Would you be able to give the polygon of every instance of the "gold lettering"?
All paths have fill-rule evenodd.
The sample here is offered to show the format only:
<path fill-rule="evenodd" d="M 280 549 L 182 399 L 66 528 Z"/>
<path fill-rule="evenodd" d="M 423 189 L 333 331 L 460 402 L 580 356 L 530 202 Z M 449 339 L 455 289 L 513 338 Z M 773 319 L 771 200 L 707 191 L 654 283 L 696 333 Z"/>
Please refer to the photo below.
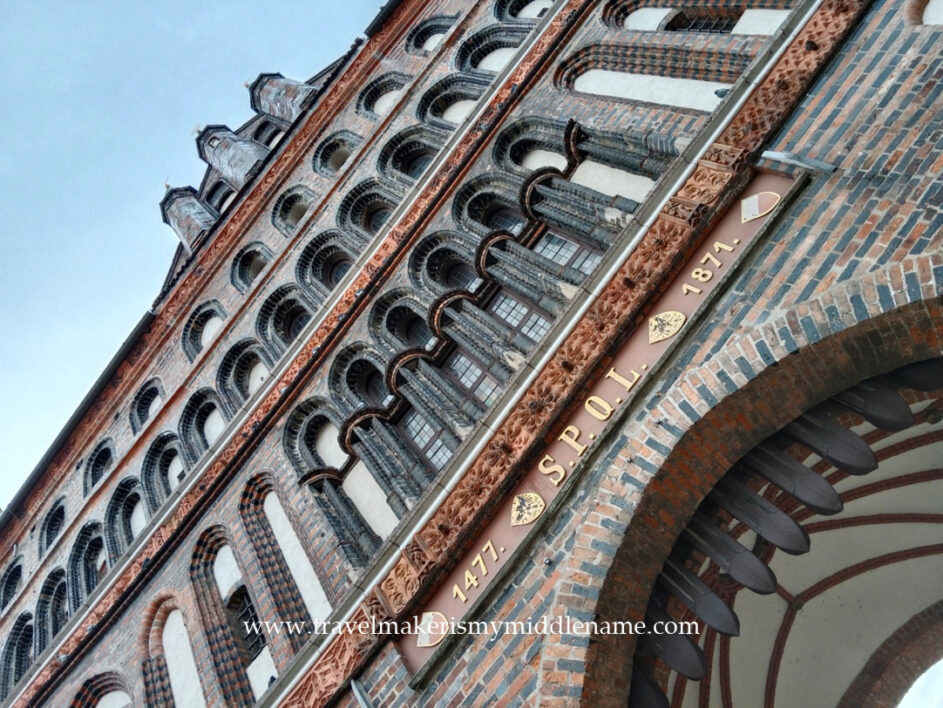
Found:
<path fill-rule="evenodd" d="M 556 463 L 550 455 L 546 455 L 539 461 L 538 468 L 541 474 L 548 475 L 548 480 L 555 486 L 560 486 L 564 480 L 566 475 L 566 470 L 560 465 Z M 559 475 L 557 478 L 552 475 Z"/>
<path fill-rule="evenodd" d="M 562 432 L 558 438 L 558 440 L 566 443 L 572 447 L 576 451 L 578 455 L 582 455 L 587 446 L 579 443 L 578 440 L 580 434 L 580 430 L 576 427 L 571 425 L 566 427 Z"/>
<path fill-rule="evenodd" d="M 634 377 L 631 381 L 627 379 L 616 371 L 614 368 L 611 368 L 604 378 L 612 379 L 624 387 L 627 392 L 631 390 L 635 383 L 640 379 L 641 375 L 634 370 L 629 370 Z"/>
<path fill-rule="evenodd" d="M 609 403 L 600 397 L 595 395 L 589 397 L 584 404 L 586 411 L 596 419 L 602 421 L 606 421 L 611 415 L 614 409 Z"/>

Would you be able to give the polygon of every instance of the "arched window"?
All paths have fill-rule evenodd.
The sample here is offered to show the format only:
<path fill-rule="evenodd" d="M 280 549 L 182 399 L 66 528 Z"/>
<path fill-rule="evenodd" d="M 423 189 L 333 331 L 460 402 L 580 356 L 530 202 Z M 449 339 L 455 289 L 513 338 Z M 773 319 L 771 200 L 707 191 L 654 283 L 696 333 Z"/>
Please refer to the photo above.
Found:
<path fill-rule="evenodd" d="M 114 559 L 123 554 L 147 524 L 148 515 L 139 480 L 133 476 L 121 481 L 118 485 L 106 510 L 105 522 L 109 551 Z"/>
<path fill-rule="evenodd" d="M 42 586 L 37 603 L 37 626 L 36 649 L 38 654 L 44 651 L 54 637 L 56 637 L 65 625 L 69 618 L 67 588 L 65 571 L 59 567 L 51 573 Z"/>
<path fill-rule="evenodd" d="M 246 402 L 262 385 L 268 376 L 270 370 L 269 359 L 264 349 L 252 338 L 240 341 L 224 357 L 218 374 L 217 387 L 230 404 L 231 408 L 236 409 Z"/>
<path fill-rule="evenodd" d="M 708 9 L 700 9 L 688 8 L 679 11 L 666 23 L 665 30 L 675 32 L 689 32 L 713 34 L 729 34 L 737 24 L 739 13 L 735 11 L 729 14 Z"/>
<path fill-rule="evenodd" d="M 456 63 L 464 72 L 479 72 L 489 74 L 500 72 L 509 61 L 530 31 L 530 27 L 504 24 L 498 24 L 486 28 L 470 36 L 457 51 Z"/>
<path fill-rule="evenodd" d="M 87 496 L 91 491 L 105 475 L 109 473 L 113 467 L 115 459 L 113 448 L 110 440 L 104 440 L 99 443 L 89 457 L 85 467 L 84 482 L 84 492 Z"/>
<path fill-rule="evenodd" d="M 253 133 L 253 140 L 261 144 L 270 149 L 279 143 L 285 132 L 277 125 L 271 121 L 267 120 L 263 120 Z"/>
<path fill-rule="evenodd" d="M 317 195 L 309 189 L 301 185 L 296 185 L 282 194 L 275 203 L 272 214 L 272 221 L 275 227 L 286 236 L 293 234 L 299 224 L 316 202 Z"/>
<path fill-rule="evenodd" d="M 27 672 L 33 661 L 33 648 L 34 634 L 33 619 L 31 614 L 27 613 L 18 617 L 7 638 L 0 661 L 0 693 L 4 698 Z"/>
<path fill-rule="evenodd" d="M 146 614 L 151 617 L 146 627 L 147 656 L 142 665 L 144 689 L 144 704 L 148 706 L 161 706 L 172 705 L 205 708 L 206 704 L 194 654 L 193 643 L 198 627 L 188 628 L 186 619 L 175 597 L 165 596 L 158 599 Z"/>
<path fill-rule="evenodd" d="M 437 48 L 458 16 L 436 16 L 423 21 L 411 30 L 407 36 L 406 45 L 407 51 L 411 53 L 426 54 Z"/>
<path fill-rule="evenodd" d="M 12 600 L 18 592 L 22 583 L 22 565 L 17 559 L 5 572 L 0 583 L 0 609 L 5 608 Z"/>
<path fill-rule="evenodd" d="M 339 227 L 345 231 L 361 233 L 364 241 L 371 238 L 378 233 L 395 209 L 398 198 L 376 180 L 371 179 L 359 184 L 344 197 L 337 211 L 337 222 Z"/>
<path fill-rule="evenodd" d="M 427 346 L 434 336 L 424 319 L 409 307 L 401 306 L 392 309 L 386 321 L 388 330 L 403 342 L 411 347 L 423 348 Z"/>
<path fill-rule="evenodd" d="M 240 512 L 280 616 L 322 620 L 331 613 L 331 605 L 315 568 L 275 488 L 273 479 L 268 473 L 254 478 L 246 485 L 240 505 Z M 304 640 L 299 636 L 294 642 L 299 648 Z"/>
<path fill-rule="evenodd" d="M 389 393 L 387 390 L 383 375 L 372 362 L 365 359 L 358 359 L 347 368 L 346 383 L 352 393 L 369 407 L 382 407 Z"/>
<path fill-rule="evenodd" d="M 277 672 L 270 650 L 266 645 L 266 633 L 250 629 L 260 621 L 253 600 L 243 579 L 239 565 L 222 529 L 217 527 L 204 533 L 197 545 L 190 571 L 205 627 L 214 627 L 215 636 L 210 641 L 213 664 L 219 676 L 227 676 L 224 682 L 224 703 L 241 705 L 254 703 L 267 689 Z"/>
<path fill-rule="evenodd" d="M 272 253 L 263 243 L 255 242 L 244 247 L 234 259 L 230 276 L 232 284 L 241 292 L 245 292 L 262 271 L 271 259 Z"/>
<path fill-rule="evenodd" d="M 521 190 L 517 181 L 494 176 L 489 176 L 470 181 L 459 190 L 453 203 L 453 214 L 455 221 L 474 233 L 481 235 L 497 230 L 502 230 L 517 234 L 523 231 L 527 221 L 519 209 L 517 196 Z"/>
<path fill-rule="evenodd" d="M 393 180 L 407 184 L 412 184 L 423 174 L 438 153 L 447 136 L 445 132 L 428 125 L 418 125 L 400 132 L 385 145 L 378 159 L 378 169 L 381 174 Z"/>
<path fill-rule="evenodd" d="M 490 78 L 456 74 L 444 78 L 431 87 L 424 95 L 417 106 L 417 113 L 420 120 L 450 130 L 462 122 L 472 111 L 488 85 Z"/>
<path fill-rule="evenodd" d="M 446 445 L 437 431 L 421 414 L 414 410 L 409 410 L 400 420 L 398 426 L 404 433 L 404 437 L 421 455 L 430 464 L 431 468 L 437 471 L 442 469 L 451 458 L 452 452 Z"/>
<path fill-rule="evenodd" d="M 410 82 L 410 77 L 397 73 L 389 73 L 377 78 L 368 84 L 358 97 L 357 108 L 358 112 L 373 118 L 384 117 L 398 101 L 405 87 Z"/>
<path fill-rule="evenodd" d="M 219 302 L 214 300 L 202 304 L 190 315 L 183 331 L 183 348 L 191 362 L 194 358 L 211 343 L 222 328 L 226 314 Z"/>
<path fill-rule="evenodd" d="M 296 273 L 298 280 L 306 285 L 308 289 L 324 297 L 338 285 L 353 265 L 355 257 L 345 242 L 349 240 L 336 230 L 320 234 L 309 242 L 299 258 Z"/>
<path fill-rule="evenodd" d="M 637 102 L 657 104 L 704 111 L 713 111 L 748 64 L 748 57 L 714 50 L 698 50 L 679 47 L 664 48 L 656 51 L 630 46 L 596 44 L 583 49 L 563 62 L 554 77 L 558 86 L 583 93 L 608 96 Z"/>
<path fill-rule="evenodd" d="M 519 20 L 532 22 L 538 18 L 543 17 L 553 4 L 554 0 L 497 0 L 495 7 L 495 13 L 499 20 Z"/>
<path fill-rule="evenodd" d="M 159 380 L 155 378 L 144 384 L 131 401 L 129 416 L 133 433 L 139 432 L 147 421 L 153 418 L 159 411 L 163 403 L 162 389 Z"/>
<path fill-rule="evenodd" d="M 65 526 L 65 506 L 64 501 L 59 500 L 46 516 L 43 522 L 40 530 L 39 547 L 39 553 L 40 557 L 51 547 L 62 531 Z"/>
<path fill-rule="evenodd" d="M 256 328 L 260 339 L 267 344 L 275 357 L 280 356 L 299 335 L 311 318 L 312 309 L 300 288 L 292 283 L 279 288 L 267 298 L 260 309 Z"/>
<path fill-rule="evenodd" d="M 146 454 L 142 468 L 142 484 L 149 509 L 153 514 L 177 487 L 186 475 L 186 469 L 184 459 L 179 441 L 176 435 L 165 431 L 156 438 Z"/>
<path fill-rule="evenodd" d="M 326 138 L 314 152 L 312 166 L 315 172 L 327 177 L 335 175 L 349 159 L 353 152 L 362 141 L 360 137 L 349 131 L 339 131 Z"/>
<path fill-rule="evenodd" d="M 348 456 L 339 443 L 339 430 L 333 421 L 337 416 L 328 409 L 326 402 L 320 399 L 309 399 L 301 404 L 291 413 L 286 424 L 283 440 L 284 451 L 300 476 L 304 476 L 311 472 L 328 468 L 341 469 L 347 464 Z"/>
<path fill-rule="evenodd" d="M 219 180 L 215 184 L 206 194 L 205 201 L 218 215 L 222 214 L 234 200 L 236 196 L 236 191 L 231 188 L 226 182 Z"/>
<path fill-rule="evenodd" d="M 100 522 L 90 522 L 83 527 L 74 544 L 69 558 L 68 577 L 68 586 L 70 593 L 71 608 L 73 612 L 79 609 L 83 603 L 94 590 L 108 569 L 108 556 Z"/>
<path fill-rule="evenodd" d="M 228 419 L 227 413 L 224 409 L 217 394 L 211 388 L 205 388 L 192 396 L 185 407 L 180 419 L 179 428 L 180 438 L 192 464 L 196 462 L 212 445 L 222 434 L 225 429 Z"/>
<path fill-rule="evenodd" d="M 431 279 L 447 290 L 462 290 L 473 291 L 480 282 L 479 278 L 473 268 L 456 253 L 448 248 L 440 248 L 431 255 L 427 262 L 428 273 Z"/>

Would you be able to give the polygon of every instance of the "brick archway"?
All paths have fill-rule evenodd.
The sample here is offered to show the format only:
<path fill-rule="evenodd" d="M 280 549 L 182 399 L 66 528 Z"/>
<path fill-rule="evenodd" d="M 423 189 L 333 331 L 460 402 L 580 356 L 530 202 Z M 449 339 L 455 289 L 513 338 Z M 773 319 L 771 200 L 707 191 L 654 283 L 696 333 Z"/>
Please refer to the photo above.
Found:
<path fill-rule="evenodd" d="M 641 422 L 626 425 L 622 433 L 636 444 L 616 458 L 641 490 L 633 512 L 631 506 L 602 532 L 589 511 L 574 541 L 575 548 L 600 548 L 600 541 L 617 547 L 604 578 L 591 580 L 597 621 L 641 621 L 656 577 L 677 538 L 702 500 L 736 460 L 801 413 L 849 386 L 907 364 L 940 355 L 943 350 L 943 258 L 923 255 L 836 287 L 814 300 L 770 319 L 762 328 L 749 331 L 734 339 L 708 363 L 687 371 Z M 565 696 L 564 686 L 573 682 L 579 671 L 559 671 L 559 666 L 582 667 L 582 706 L 624 706 L 628 695 L 636 640 L 632 635 L 593 635 L 587 645 L 565 635 L 544 650 L 542 696 Z M 595 497 L 600 508 L 635 491 L 620 474 L 605 474 Z M 563 574 L 585 584 L 579 561 L 569 560 Z M 917 276 L 917 288 L 903 289 L 900 284 Z M 678 415 L 684 409 L 696 422 Z"/>
<path fill-rule="evenodd" d="M 883 642 L 871 657 L 843 696 L 837 708 L 892 708 L 898 705 L 903 696 L 920 676 L 943 658 L 943 600 L 918 613 Z"/>

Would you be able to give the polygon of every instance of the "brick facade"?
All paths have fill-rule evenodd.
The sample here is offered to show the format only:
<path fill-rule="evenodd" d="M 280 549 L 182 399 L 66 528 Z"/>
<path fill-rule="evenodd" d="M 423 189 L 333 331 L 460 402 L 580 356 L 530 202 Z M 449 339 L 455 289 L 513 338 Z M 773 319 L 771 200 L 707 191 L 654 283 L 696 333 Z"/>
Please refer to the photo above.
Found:
<path fill-rule="evenodd" d="M 902 2 L 744 3 L 731 9 L 793 10 L 772 36 L 625 30 L 622 21 L 646 2 L 558 0 L 539 18 L 523 18 L 540 2 L 407 0 L 388 4 L 365 42 L 305 85 L 264 74 L 251 89 L 257 117 L 234 132 L 216 125 L 197 140 L 210 167 L 199 190 L 167 193 L 164 214 L 184 240 L 150 320 L 0 525 L 5 549 L 0 584 L 19 566 L 22 578 L 0 610 L 0 687 L 9 705 L 92 705 L 109 691 L 123 691 L 135 705 L 172 706 L 176 657 L 165 656 L 163 632 L 171 612 L 183 615 L 205 705 L 359 705 L 363 694 L 375 705 L 624 705 L 629 696 L 636 636 L 578 634 L 470 636 L 452 639 L 425 669 L 411 672 L 392 636 L 266 634 L 275 674 L 264 695 L 256 695 L 214 564 L 221 548 L 229 547 L 253 612 L 263 621 L 313 620 L 294 572 L 308 563 L 336 619 L 403 619 L 422 609 L 527 471 L 630 338 L 643 336 L 656 299 L 691 262 L 756 173 L 787 174 L 794 184 L 750 247 L 573 467 L 548 513 L 469 616 L 486 621 L 643 619 L 664 561 L 705 497 L 742 456 L 810 409 L 867 379 L 943 354 L 943 256 L 940 252 L 939 29 L 915 22 L 921 12 Z M 576 81 L 591 69 L 728 84 L 713 113 L 578 91 Z M 59 570 L 70 584 L 69 620 L 19 669 L 15 636 L 31 622 L 39 633 L 41 588 Z M 847 692 L 845 701 L 896 699 L 928 662 L 888 658 L 882 647 Z M 648 195 L 605 194 L 580 182 L 587 161 L 654 181 Z M 146 500 L 148 523 L 126 543 L 116 542 L 107 520 L 124 517 L 115 496 L 120 488 Z M 186 471 L 178 488 L 154 492 L 146 472 L 165 448 L 179 449 Z M 108 564 L 91 584 L 75 544 L 95 538 L 102 523 Z M 596 260 L 582 271 L 541 251 L 555 233 Z M 488 401 L 465 386 L 453 363 L 462 354 L 496 385 Z M 60 499 L 66 504 L 64 528 L 39 552 L 43 522 Z M 494 48 L 517 52 L 496 75 L 476 66 Z M 89 461 L 105 443 L 112 454 L 100 480 L 89 485 Z M 652 673 L 681 705 L 682 685 L 657 661 Z M 202 426 L 213 405 L 226 423 L 220 438 L 209 441 Z M 249 278 L 236 257 L 255 248 L 267 262 Z M 257 361 L 269 374 L 257 392 L 239 378 Z M 520 159 L 535 148 L 560 160 L 534 171 Z M 152 415 L 139 402 L 156 379 L 162 403 Z M 457 126 L 443 116 L 461 100 L 475 102 Z M 199 330 L 212 315 L 222 319 L 220 332 L 202 341 Z M 266 496 L 277 498 L 288 526 L 276 528 Z M 339 430 L 336 447 L 318 448 L 326 424 Z M 696 14 L 720 13 L 716 2 L 682 3 Z M 236 195 L 228 206 L 213 203 L 219 183 Z M 431 441 L 409 425 L 412 415 L 431 424 Z M 901 631 L 925 651 L 921 626 Z M 342 165 L 330 161 L 338 144 L 352 154 Z M 287 550 L 286 528 L 300 541 L 300 556 Z M 422 47 L 438 31 L 439 46 Z"/>

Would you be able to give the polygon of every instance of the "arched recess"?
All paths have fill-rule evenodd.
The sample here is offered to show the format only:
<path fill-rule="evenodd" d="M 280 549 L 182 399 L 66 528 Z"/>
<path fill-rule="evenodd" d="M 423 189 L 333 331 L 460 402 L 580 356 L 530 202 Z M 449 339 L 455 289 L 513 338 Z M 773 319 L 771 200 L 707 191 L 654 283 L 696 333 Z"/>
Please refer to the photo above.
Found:
<path fill-rule="evenodd" d="M 144 701 L 147 706 L 185 705 L 202 708 L 206 705 L 204 695 L 208 687 L 202 684 L 210 679 L 198 671 L 193 644 L 197 637 L 193 624 L 184 616 L 179 599 L 171 593 L 165 592 L 154 598 L 146 609 L 139 645 L 140 654 L 144 657 L 141 667 L 144 686 Z"/>
<path fill-rule="evenodd" d="M 495 24 L 480 30 L 466 39 L 458 49 L 455 61 L 458 68 L 465 73 L 490 77 L 500 72 L 510 60 L 519 46 L 530 32 L 530 27 L 511 24 Z"/>
<path fill-rule="evenodd" d="M 279 616 L 289 621 L 325 620 L 331 611 L 331 603 L 325 591 L 326 583 L 308 552 L 284 502 L 273 474 L 266 472 L 255 476 L 247 483 L 240 501 L 239 510 Z M 305 643 L 306 637 L 297 633 L 288 638 L 296 652 Z"/>
<path fill-rule="evenodd" d="M 108 555 L 101 523 L 96 521 L 92 521 L 85 524 L 75 540 L 68 562 L 68 586 L 72 613 L 78 610 L 97 586 L 109 569 Z"/>
<path fill-rule="evenodd" d="M 34 661 L 33 647 L 34 635 L 33 616 L 28 612 L 20 615 L 13 623 L 0 655 L 0 698 L 5 698 L 10 692 L 28 672 Z"/>
<path fill-rule="evenodd" d="M 236 343 L 223 358 L 217 376 L 217 388 L 232 410 L 238 410 L 262 385 L 268 376 L 273 363 L 267 350 L 253 338 L 249 337 Z"/>
<path fill-rule="evenodd" d="M 130 690 L 120 674 L 113 672 L 106 672 L 86 679 L 69 705 L 69 708 L 130 708 L 133 704 Z"/>
<path fill-rule="evenodd" d="M 155 512 L 178 486 L 185 476 L 187 469 L 182 445 L 177 435 L 169 431 L 163 431 L 155 439 L 146 453 L 142 467 L 141 478 L 147 504 L 151 513 Z"/>
<path fill-rule="evenodd" d="M 195 546 L 189 572 L 202 624 L 205 629 L 216 676 L 221 688 L 225 704 L 233 706 L 252 706 L 268 685 L 268 676 L 277 674 L 265 633 L 250 630 L 251 625 L 259 621 L 256 607 L 245 581 L 245 575 L 234 552 L 227 530 L 219 525 L 204 530 Z"/>
<path fill-rule="evenodd" d="M 938 285 L 932 279 L 892 300 L 862 302 L 860 293 L 891 286 L 891 274 L 884 269 L 837 287 L 801 307 L 811 321 L 801 326 L 793 311 L 770 319 L 760 331 L 747 331 L 732 340 L 706 364 L 686 373 L 642 418 L 625 426 L 622 433 L 646 446 L 643 452 L 621 461 L 619 467 L 600 471 L 584 519 L 596 508 L 609 508 L 604 514 L 613 519 L 601 536 L 598 524 L 575 531 L 575 548 L 598 549 L 601 542 L 617 549 L 599 563 L 608 568 L 604 579 L 590 578 L 585 586 L 598 622 L 641 621 L 662 565 L 695 511 L 716 484 L 740 458 L 809 409 L 864 380 L 943 353 L 943 309 Z M 588 642 L 571 644 L 573 637 L 565 636 L 548 647 L 568 645 L 569 659 L 585 662 L 581 706 L 626 706 L 637 637 L 627 634 L 593 634 Z M 931 257 L 917 257 L 895 264 L 895 273 L 931 273 Z M 582 570 L 575 558 L 560 569 L 564 579 Z M 563 685 L 552 679 L 541 689 L 549 696 Z M 780 332 L 789 332 L 788 340 L 778 338 Z M 613 518 L 612 507 L 620 510 Z"/>
<path fill-rule="evenodd" d="M 40 591 L 36 607 L 36 650 L 37 656 L 41 654 L 62 629 L 68 620 L 69 614 L 66 578 L 65 569 L 57 568 L 49 574 Z"/>
<path fill-rule="evenodd" d="M 105 513 L 105 526 L 108 549 L 112 562 L 126 551 L 146 525 L 149 517 L 143 495 L 143 489 L 137 477 L 129 476 L 122 480 L 116 487 Z"/>
<path fill-rule="evenodd" d="M 670 106 L 682 109 L 712 111 L 720 102 L 728 89 L 746 69 L 751 57 L 749 52 L 738 53 L 711 49 L 691 49 L 680 47 L 653 48 L 611 44 L 594 44 L 582 48 L 563 61 L 557 69 L 553 79 L 556 86 L 585 94 L 607 96 L 629 101 Z"/>

